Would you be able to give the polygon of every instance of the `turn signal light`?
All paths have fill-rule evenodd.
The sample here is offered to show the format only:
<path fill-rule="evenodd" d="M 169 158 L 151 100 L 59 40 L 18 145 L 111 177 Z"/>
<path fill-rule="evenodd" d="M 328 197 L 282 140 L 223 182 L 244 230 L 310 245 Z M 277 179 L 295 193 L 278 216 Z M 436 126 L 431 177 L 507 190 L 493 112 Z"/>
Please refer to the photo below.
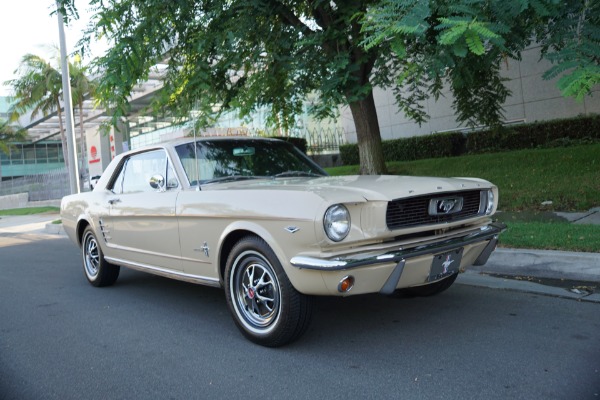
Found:
<path fill-rule="evenodd" d="M 353 288 L 355 280 L 353 276 L 346 276 L 339 282 L 338 287 L 338 291 L 342 293 L 344 293 L 348 292 Z"/>

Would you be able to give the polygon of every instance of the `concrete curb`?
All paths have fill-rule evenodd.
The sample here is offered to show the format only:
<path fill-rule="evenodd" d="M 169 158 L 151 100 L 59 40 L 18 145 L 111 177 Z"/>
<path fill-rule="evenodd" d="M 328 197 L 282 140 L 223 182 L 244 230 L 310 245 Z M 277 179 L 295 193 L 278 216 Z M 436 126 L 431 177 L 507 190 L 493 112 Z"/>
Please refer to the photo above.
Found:
<path fill-rule="evenodd" d="M 66 233 L 64 232 L 62 224 L 55 224 L 51 222 L 45 225 L 44 230 L 45 233 L 59 235 L 65 235 L 66 237 Z"/>
<path fill-rule="evenodd" d="M 527 281 L 521 281 L 504 278 L 493 277 L 479 273 L 475 271 L 467 271 L 458 276 L 456 283 L 465 285 L 489 288 L 499 290 L 509 290 L 570 299 L 578 301 L 592 302 L 600 304 L 600 293 L 577 293 L 565 288 L 550 286 Z"/>
<path fill-rule="evenodd" d="M 470 270 L 491 274 L 501 274 L 517 276 L 533 276 L 541 278 L 572 280 L 600 283 L 600 253 L 571 252 L 543 250 L 520 249 L 498 248 L 491 256 L 487 263 L 483 266 L 473 266 Z"/>

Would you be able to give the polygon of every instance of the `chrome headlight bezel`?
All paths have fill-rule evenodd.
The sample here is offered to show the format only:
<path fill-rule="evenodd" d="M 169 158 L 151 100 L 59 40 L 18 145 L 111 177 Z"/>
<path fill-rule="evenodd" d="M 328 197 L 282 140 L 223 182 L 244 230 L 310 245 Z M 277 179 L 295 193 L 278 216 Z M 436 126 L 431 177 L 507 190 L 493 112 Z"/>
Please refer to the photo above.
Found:
<path fill-rule="evenodd" d="M 492 189 L 488 189 L 486 197 L 487 198 L 486 205 L 485 214 L 488 215 L 492 214 L 492 213 L 494 209 L 494 204 L 495 198 L 494 193 Z"/>
<path fill-rule="evenodd" d="M 351 226 L 351 220 L 349 210 L 342 204 L 336 204 L 329 207 L 326 211 L 323 218 L 323 226 L 326 234 L 329 239 L 335 242 L 340 242 L 348 236 Z"/>

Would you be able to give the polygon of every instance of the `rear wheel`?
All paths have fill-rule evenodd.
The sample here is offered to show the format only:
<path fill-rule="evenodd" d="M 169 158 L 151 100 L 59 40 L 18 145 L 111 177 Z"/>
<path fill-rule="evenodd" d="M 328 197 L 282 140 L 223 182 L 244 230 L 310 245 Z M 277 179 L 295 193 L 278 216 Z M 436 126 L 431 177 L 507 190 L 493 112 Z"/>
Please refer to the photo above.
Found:
<path fill-rule="evenodd" d="M 398 297 L 426 297 L 436 295 L 448 289 L 455 281 L 457 279 L 458 273 L 455 274 L 436 282 L 429 284 L 420 286 L 398 289 L 391 296 Z"/>
<path fill-rule="evenodd" d="M 255 236 L 247 236 L 239 241 L 233 248 L 227 260 L 225 279 L 226 298 L 231 313 L 238 328 L 248 339 L 258 344 L 269 347 L 278 347 L 292 342 L 300 337 L 306 330 L 310 322 L 312 311 L 312 299 L 296 291 L 290 282 L 281 265 L 271 248 L 261 239 Z"/>
<path fill-rule="evenodd" d="M 109 263 L 105 260 L 97 239 L 95 234 L 92 228 L 89 225 L 84 231 L 82 238 L 82 252 L 84 272 L 90 284 L 97 287 L 109 286 L 115 283 L 119 275 L 120 267 Z"/>

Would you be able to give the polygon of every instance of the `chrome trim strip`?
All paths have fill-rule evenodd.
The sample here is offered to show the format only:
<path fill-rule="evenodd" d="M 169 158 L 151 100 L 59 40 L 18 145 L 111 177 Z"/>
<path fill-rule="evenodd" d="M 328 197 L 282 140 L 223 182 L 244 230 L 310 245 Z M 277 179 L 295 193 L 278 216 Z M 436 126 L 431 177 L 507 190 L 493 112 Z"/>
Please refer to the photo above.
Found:
<path fill-rule="evenodd" d="M 291 265 L 300 269 L 308 269 L 330 271 L 346 270 L 371 265 L 395 262 L 400 262 L 401 260 L 420 256 L 424 255 L 441 253 L 471 244 L 493 239 L 506 229 L 506 225 L 499 222 L 495 222 L 462 236 L 448 239 L 407 249 L 400 249 L 388 252 L 378 255 L 362 257 L 359 255 L 329 260 L 314 257 L 300 256 L 293 257 L 290 261 Z"/>
<path fill-rule="evenodd" d="M 128 261 L 111 257 L 105 257 L 106 261 L 110 262 L 110 263 L 126 267 L 132 269 L 157 275 L 169 278 L 187 282 L 199 284 L 216 287 L 221 287 L 219 279 L 199 276 L 162 268 L 139 263 L 135 263 Z"/>
<path fill-rule="evenodd" d="M 181 258 L 175 255 L 170 255 L 162 253 L 147 250 L 143 250 L 136 248 L 125 246 L 118 245 L 113 243 L 107 243 L 109 248 L 123 251 L 127 252 L 159 257 L 170 259 L 177 261 Z"/>

